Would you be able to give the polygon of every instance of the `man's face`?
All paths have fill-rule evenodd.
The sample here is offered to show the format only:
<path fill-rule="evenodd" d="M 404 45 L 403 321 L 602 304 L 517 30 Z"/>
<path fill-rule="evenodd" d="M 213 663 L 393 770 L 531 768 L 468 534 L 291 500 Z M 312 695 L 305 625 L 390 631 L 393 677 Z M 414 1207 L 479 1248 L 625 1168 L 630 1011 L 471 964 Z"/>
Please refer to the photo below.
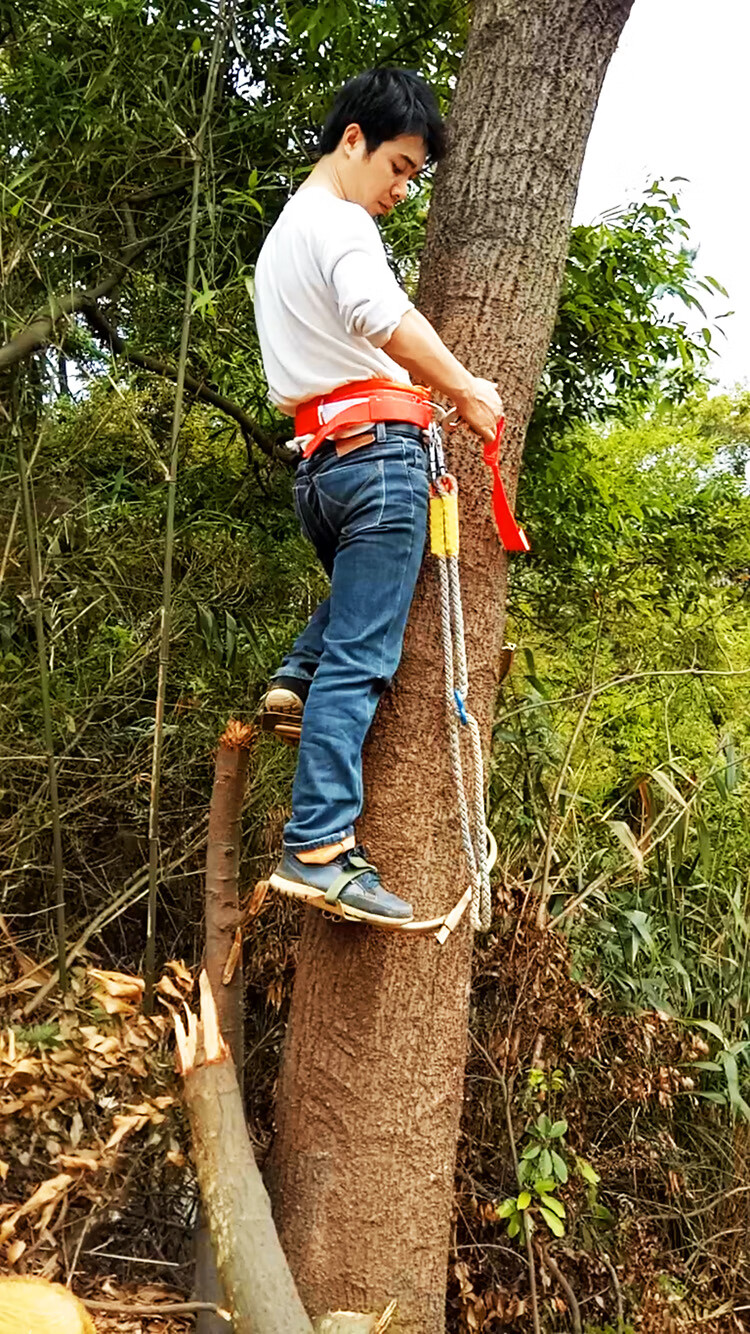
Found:
<path fill-rule="evenodd" d="M 426 163 L 426 147 L 421 135 L 403 135 L 385 142 L 368 155 L 366 141 L 358 125 L 348 126 L 342 141 L 345 157 L 342 177 L 348 199 L 363 206 L 371 216 L 384 216 L 407 197 L 409 182 L 417 177 Z"/>

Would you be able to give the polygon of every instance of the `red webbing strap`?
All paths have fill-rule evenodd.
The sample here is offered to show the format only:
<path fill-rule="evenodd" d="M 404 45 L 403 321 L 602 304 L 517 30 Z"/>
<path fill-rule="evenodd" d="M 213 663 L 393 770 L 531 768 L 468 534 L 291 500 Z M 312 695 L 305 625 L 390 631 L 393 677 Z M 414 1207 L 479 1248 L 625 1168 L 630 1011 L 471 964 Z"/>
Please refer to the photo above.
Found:
<path fill-rule="evenodd" d="M 368 393 L 366 401 L 350 405 L 318 427 L 303 450 L 303 458 L 307 459 L 319 446 L 337 430 L 347 426 L 366 425 L 383 421 L 407 421 L 426 429 L 432 415 L 432 407 L 423 398 L 413 397 L 405 391 L 391 391 Z"/>
<path fill-rule="evenodd" d="M 492 508 L 499 539 L 507 551 L 530 551 L 530 544 L 523 529 L 517 525 L 509 505 L 499 469 L 499 458 L 500 446 L 506 419 L 500 418 L 494 439 L 484 444 L 484 462 L 492 470 L 493 480 Z"/>

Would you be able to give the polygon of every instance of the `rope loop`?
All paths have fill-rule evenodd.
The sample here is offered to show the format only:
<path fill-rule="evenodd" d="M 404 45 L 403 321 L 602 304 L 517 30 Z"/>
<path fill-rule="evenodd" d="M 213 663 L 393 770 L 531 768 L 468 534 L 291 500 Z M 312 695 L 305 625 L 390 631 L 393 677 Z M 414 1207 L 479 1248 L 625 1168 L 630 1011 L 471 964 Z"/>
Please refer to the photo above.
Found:
<path fill-rule="evenodd" d="M 441 611 L 441 634 L 444 663 L 445 694 L 450 764 L 456 792 L 461 838 L 471 880 L 471 917 L 474 930 L 487 932 L 491 921 L 491 896 L 490 871 L 496 856 L 495 840 L 486 825 L 484 795 L 484 771 L 480 731 L 476 720 L 465 705 L 469 687 L 458 557 L 458 488 L 456 480 L 446 469 L 442 428 L 433 419 L 428 430 L 428 452 L 431 489 L 431 549 L 438 562 Z M 461 739 L 466 740 L 466 760 L 470 775 L 471 799 L 467 795 Z"/>

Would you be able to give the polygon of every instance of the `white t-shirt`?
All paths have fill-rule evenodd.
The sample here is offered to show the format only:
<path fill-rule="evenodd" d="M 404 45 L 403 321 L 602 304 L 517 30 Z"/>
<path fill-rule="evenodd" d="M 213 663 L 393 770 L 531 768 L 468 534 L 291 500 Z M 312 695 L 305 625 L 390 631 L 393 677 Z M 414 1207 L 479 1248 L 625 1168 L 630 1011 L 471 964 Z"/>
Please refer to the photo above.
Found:
<path fill-rule="evenodd" d="M 282 411 L 292 416 L 299 403 L 353 381 L 377 378 L 409 383 L 408 373 L 381 350 L 412 304 L 390 269 L 377 225 L 362 206 L 339 199 L 321 187 L 310 186 L 297 192 L 287 204 L 262 246 L 255 272 L 255 316 L 270 398 Z"/>

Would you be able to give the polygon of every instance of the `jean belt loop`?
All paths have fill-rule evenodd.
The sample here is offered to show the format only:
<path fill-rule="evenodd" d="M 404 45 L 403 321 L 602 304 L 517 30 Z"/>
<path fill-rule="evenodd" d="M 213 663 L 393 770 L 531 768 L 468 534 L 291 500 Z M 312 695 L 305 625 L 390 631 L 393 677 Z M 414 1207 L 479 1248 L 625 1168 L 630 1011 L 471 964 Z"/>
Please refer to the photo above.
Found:
<path fill-rule="evenodd" d="M 386 442 L 387 434 L 386 424 L 382 421 L 378 421 L 375 425 L 376 440 L 378 444 L 382 444 Z"/>

